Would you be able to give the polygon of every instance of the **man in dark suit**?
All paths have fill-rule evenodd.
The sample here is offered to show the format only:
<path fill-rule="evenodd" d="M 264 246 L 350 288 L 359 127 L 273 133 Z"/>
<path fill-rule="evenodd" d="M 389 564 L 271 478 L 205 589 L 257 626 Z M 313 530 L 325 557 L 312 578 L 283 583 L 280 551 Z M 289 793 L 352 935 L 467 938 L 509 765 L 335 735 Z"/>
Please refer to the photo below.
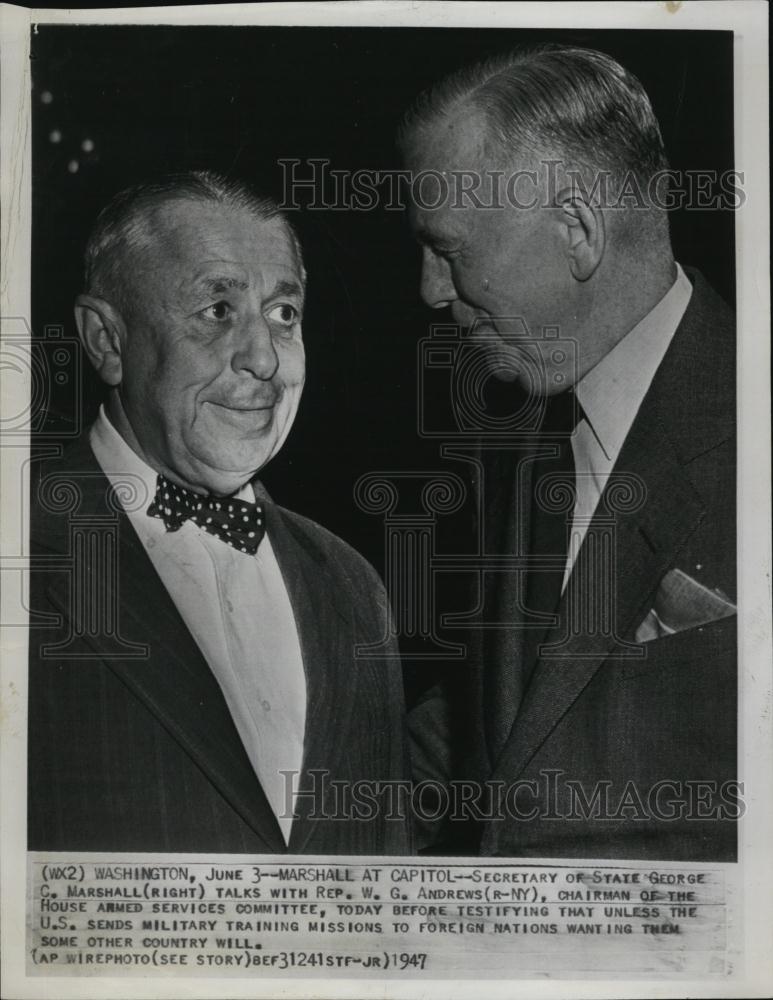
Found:
<path fill-rule="evenodd" d="M 463 71 L 422 96 L 405 120 L 401 139 L 410 169 L 434 180 L 433 194 L 412 205 L 412 222 L 423 251 L 421 296 L 434 309 L 450 307 L 455 322 L 472 332 L 487 366 L 539 411 L 538 421 L 513 426 L 512 436 L 483 439 L 477 459 L 482 554 L 501 560 L 477 581 L 479 615 L 469 635 L 467 684 L 432 688 L 412 715 L 416 777 L 468 781 L 480 790 L 472 815 L 482 855 L 730 860 L 736 857 L 736 819 L 742 811 L 736 779 L 735 343 L 733 314 L 699 274 L 680 267 L 672 255 L 662 182 L 667 165 L 658 123 L 639 81 L 607 55 L 589 50 L 558 48 L 504 56 Z M 454 824 L 448 823 L 435 850 L 454 851 Z"/>
<path fill-rule="evenodd" d="M 86 292 L 76 300 L 76 320 L 84 349 L 110 393 L 87 437 L 57 460 L 44 462 L 32 493 L 28 846 L 36 850 L 177 851 L 340 854 L 401 854 L 409 852 L 407 825 L 398 803 L 381 799 L 386 783 L 406 779 L 403 704 L 398 659 L 369 659 L 366 650 L 388 634 L 388 604 L 376 573 L 356 552 L 323 528 L 274 504 L 254 475 L 281 448 L 295 415 L 305 375 L 301 326 L 306 276 L 296 235 L 275 204 L 215 174 L 182 174 L 123 192 L 99 216 L 86 253 Z"/>

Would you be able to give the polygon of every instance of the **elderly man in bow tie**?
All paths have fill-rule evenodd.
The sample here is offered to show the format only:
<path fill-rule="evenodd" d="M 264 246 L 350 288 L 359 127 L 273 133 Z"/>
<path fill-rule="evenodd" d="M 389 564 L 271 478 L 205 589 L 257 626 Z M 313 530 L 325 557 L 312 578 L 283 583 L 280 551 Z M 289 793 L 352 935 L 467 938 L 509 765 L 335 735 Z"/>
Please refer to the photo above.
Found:
<path fill-rule="evenodd" d="M 388 635 L 386 598 L 378 577 L 362 558 L 323 528 L 272 503 L 255 476 L 283 445 L 297 412 L 305 371 L 301 326 L 306 278 L 298 238 L 274 203 L 211 173 L 190 173 L 124 191 L 100 214 L 86 250 L 86 292 L 77 298 L 75 313 L 83 349 L 110 391 L 88 436 L 60 459 L 44 465 L 33 488 L 29 732 L 29 848 L 36 849 L 400 854 L 408 851 L 406 827 L 398 811 L 379 808 L 378 783 L 404 777 L 403 709 L 398 660 L 358 655 Z M 53 499 L 65 483 L 75 488 L 76 502 L 65 511 Z M 95 526 L 91 546 L 72 543 L 85 521 Z"/>

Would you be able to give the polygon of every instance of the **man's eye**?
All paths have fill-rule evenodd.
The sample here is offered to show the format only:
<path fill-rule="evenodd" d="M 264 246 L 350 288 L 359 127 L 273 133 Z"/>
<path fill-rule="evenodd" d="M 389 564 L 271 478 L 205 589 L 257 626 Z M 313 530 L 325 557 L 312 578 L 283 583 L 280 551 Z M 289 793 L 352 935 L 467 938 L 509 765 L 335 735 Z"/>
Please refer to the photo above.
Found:
<path fill-rule="evenodd" d="M 283 303 L 273 307 L 268 314 L 268 318 L 282 326 L 290 328 L 298 322 L 299 318 L 299 311 L 293 306 L 287 303 Z"/>
<path fill-rule="evenodd" d="M 209 319 L 220 321 L 228 319 L 231 314 L 231 307 L 226 301 L 219 301 L 202 310 L 202 315 Z"/>

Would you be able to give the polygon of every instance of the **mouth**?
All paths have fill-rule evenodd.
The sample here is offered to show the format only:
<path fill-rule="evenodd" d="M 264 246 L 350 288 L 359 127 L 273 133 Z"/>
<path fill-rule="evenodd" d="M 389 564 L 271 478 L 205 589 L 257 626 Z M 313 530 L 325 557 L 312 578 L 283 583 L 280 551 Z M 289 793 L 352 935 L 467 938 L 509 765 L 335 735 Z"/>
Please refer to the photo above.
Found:
<path fill-rule="evenodd" d="M 273 409 L 278 401 L 278 395 L 273 395 L 268 398 L 251 402 L 240 403 L 230 402 L 226 403 L 213 400 L 205 400 L 210 405 L 220 409 L 240 413 L 240 412 L 249 413 L 263 411 Z"/>
<path fill-rule="evenodd" d="M 466 335 L 482 335 L 488 337 L 499 334 L 495 317 L 488 313 L 468 306 L 454 304 L 456 308 L 452 307 L 451 313 L 454 322 L 463 330 Z"/>
<path fill-rule="evenodd" d="M 477 317 L 476 311 L 471 307 L 459 301 L 455 301 L 451 307 L 451 315 L 454 322 L 464 328 L 468 328 Z"/>
<path fill-rule="evenodd" d="M 271 420 L 278 398 L 249 405 L 239 405 L 219 403 L 212 401 L 207 401 L 208 405 L 213 408 L 214 414 L 220 419 L 232 424 L 236 424 L 240 426 L 257 427 L 263 426 Z"/>

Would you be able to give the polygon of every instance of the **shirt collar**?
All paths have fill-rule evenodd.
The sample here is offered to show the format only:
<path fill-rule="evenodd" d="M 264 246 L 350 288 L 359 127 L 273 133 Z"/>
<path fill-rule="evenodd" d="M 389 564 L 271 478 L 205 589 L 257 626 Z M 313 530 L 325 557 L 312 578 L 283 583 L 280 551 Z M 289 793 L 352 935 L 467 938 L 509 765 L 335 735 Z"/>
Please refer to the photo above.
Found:
<path fill-rule="evenodd" d="M 586 419 L 609 461 L 615 461 L 649 387 L 678 327 L 692 294 L 692 286 L 678 262 L 675 281 L 669 290 L 648 314 L 625 335 L 606 356 L 577 383 L 575 391 Z"/>

